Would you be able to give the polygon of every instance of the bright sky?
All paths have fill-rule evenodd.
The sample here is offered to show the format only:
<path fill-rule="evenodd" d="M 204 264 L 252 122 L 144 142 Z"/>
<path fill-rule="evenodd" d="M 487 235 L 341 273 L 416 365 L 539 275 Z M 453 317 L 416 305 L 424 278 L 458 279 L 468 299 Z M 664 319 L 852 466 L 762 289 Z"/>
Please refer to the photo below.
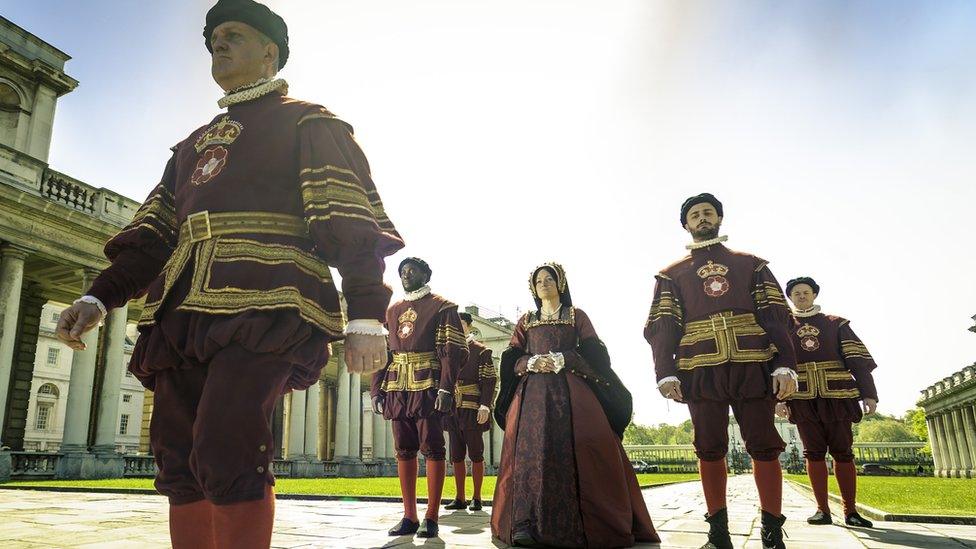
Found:
<path fill-rule="evenodd" d="M 552 259 L 565 264 L 576 304 L 587 312 L 610 350 L 616 369 L 634 394 L 638 423 L 678 422 L 688 418 L 684 405 L 667 405 L 654 388 L 650 351 L 640 335 L 651 299 L 654 273 L 685 255 L 687 236 L 678 225 L 678 205 L 691 194 L 710 190 L 725 202 L 728 246 L 765 257 L 781 283 L 803 273 L 819 280 L 824 311 L 848 317 L 877 360 L 881 412 L 899 414 L 915 404 L 919 390 L 976 360 L 976 335 L 966 330 L 976 309 L 976 256 L 972 253 L 976 126 L 976 3 L 962 1 L 746 2 L 509 0 L 487 2 L 363 0 L 270 0 L 290 26 L 292 54 L 283 72 L 294 97 L 322 103 L 354 125 L 389 213 L 408 243 L 405 252 L 391 259 L 387 280 L 400 292 L 394 268 L 404 254 L 424 256 L 434 268 L 433 289 L 463 306 L 473 302 L 512 315 L 531 306 L 526 277 L 535 265 Z M 158 179 L 171 146 L 217 114 L 220 91 L 211 79 L 201 31 L 209 1 L 126 2 L 37 0 L 5 3 L 3 15 L 73 56 L 66 70 L 82 84 L 59 102 L 51 166 L 92 184 L 141 200 Z"/>

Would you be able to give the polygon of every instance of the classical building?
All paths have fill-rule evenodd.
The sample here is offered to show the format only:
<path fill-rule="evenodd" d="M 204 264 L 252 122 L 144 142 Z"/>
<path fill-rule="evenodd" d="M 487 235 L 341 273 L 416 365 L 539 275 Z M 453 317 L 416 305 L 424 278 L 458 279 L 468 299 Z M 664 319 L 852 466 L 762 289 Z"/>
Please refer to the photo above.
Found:
<path fill-rule="evenodd" d="M 935 476 L 973 478 L 976 474 L 976 363 L 962 369 L 924 389 L 917 404 L 925 410 L 929 441 L 935 464 Z M 976 333 L 976 325 L 968 329 Z"/>
<path fill-rule="evenodd" d="M 55 337 L 55 328 L 64 305 L 49 303 L 42 308 L 39 325 L 39 330 L 24 440 L 24 451 L 56 452 L 60 449 L 64 427 L 66 403 L 68 397 L 73 351 Z M 128 324 L 126 332 L 126 339 L 123 345 L 123 371 L 121 375 L 117 425 L 116 451 L 120 453 L 133 453 L 139 451 L 144 389 L 135 377 L 126 369 L 138 334 L 135 324 Z"/>
<path fill-rule="evenodd" d="M 9 475 L 10 469 L 53 472 L 62 477 L 121 476 L 126 464 L 117 450 L 120 413 L 124 374 L 126 339 L 129 321 L 139 317 L 138 303 L 112 311 L 101 328 L 86 336 L 87 349 L 56 360 L 71 360 L 58 382 L 35 383 L 35 367 L 45 305 L 69 303 L 85 291 L 93 279 L 108 264 L 102 254 L 103 244 L 131 219 L 140 204 L 109 190 L 93 187 L 49 167 L 48 158 L 57 100 L 79 84 L 63 70 L 70 56 L 0 16 L 0 478 Z M 41 425 L 52 425 L 52 418 L 64 417 L 58 454 L 27 452 L 29 425 L 38 426 L 38 411 Z"/>

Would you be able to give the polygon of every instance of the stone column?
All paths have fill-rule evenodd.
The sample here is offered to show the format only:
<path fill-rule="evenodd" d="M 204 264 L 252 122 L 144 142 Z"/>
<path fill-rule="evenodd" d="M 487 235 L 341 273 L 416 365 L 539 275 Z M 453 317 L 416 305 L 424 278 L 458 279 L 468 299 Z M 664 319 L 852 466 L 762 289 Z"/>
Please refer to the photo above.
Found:
<path fill-rule="evenodd" d="M 926 418 L 926 424 L 929 443 L 933 458 L 934 468 L 934 476 L 938 476 L 943 466 L 943 457 L 937 437 L 937 430 L 935 426 L 935 418 L 930 416 Z"/>
<path fill-rule="evenodd" d="M 339 359 L 337 386 L 337 392 L 335 418 L 335 443 L 333 461 L 343 461 L 349 457 L 349 419 L 350 393 L 349 389 L 350 381 L 350 375 L 345 365 L 344 361 L 340 354 Z"/>
<path fill-rule="evenodd" d="M 304 449 L 306 457 L 309 461 L 316 461 L 319 459 L 318 454 L 318 443 L 320 399 L 320 395 L 321 387 L 320 382 L 315 382 L 307 391 L 307 399 L 305 413 L 305 430 Z"/>
<path fill-rule="evenodd" d="M 976 476 L 976 417 L 974 417 L 974 405 L 964 405 L 960 410 L 961 417 L 968 446 L 970 453 L 971 473 L 971 477 Z"/>
<path fill-rule="evenodd" d="M 22 293 L 25 261 L 28 255 L 27 249 L 9 243 L 5 243 L 0 246 L 0 439 L 2 439 L 5 430 L 7 409 L 16 344 L 17 326 L 19 316 Z"/>
<path fill-rule="evenodd" d="M 937 440 L 940 452 L 942 465 L 939 476 L 944 477 L 948 477 L 952 468 L 952 460 L 946 436 L 942 412 L 938 412 L 933 419 L 933 424 L 936 428 Z"/>
<path fill-rule="evenodd" d="M 288 442 L 287 446 L 286 459 L 293 460 L 300 460 L 304 457 L 305 427 L 305 417 L 306 391 L 292 391 L 290 398 L 290 405 L 288 419 Z"/>
<path fill-rule="evenodd" d="M 372 413 L 372 429 L 373 451 L 373 461 L 380 461 L 385 457 L 386 451 L 386 442 L 385 421 L 381 414 Z"/>
<path fill-rule="evenodd" d="M 361 428 L 363 413 L 362 408 L 363 396 L 361 390 L 361 376 L 358 374 L 350 374 L 349 407 L 349 456 L 356 461 L 361 461 L 362 454 L 361 433 Z"/>
<path fill-rule="evenodd" d="M 948 472 L 947 477 L 957 477 L 961 468 L 958 447 L 956 443 L 955 428 L 953 422 L 952 415 L 950 410 L 945 410 L 941 416 L 943 427 L 943 431 L 946 442 L 949 458 L 950 467 Z"/>
<path fill-rule="evenodd" d="M 972 455 L 969 442 L 966 431 L 966 427 L 963 416 L 963 411 L 960 407 L 956 407 L 951 411 L 955 428 L 957 446 L 959 451 L 960 465 L 961 465 L 959 473 L 961 477 L 971 478 L 973 467 Z"/>
<path fill-rule="evenodd" d="M 110 311 L 105 323 L 105 335 L 104 342 L 105 348 L 104 373 L 99 397 L 94 446 L 93 451 L 97 454 L 116 454 L 116 438 L 118 433 L 120 417 L 119 410 L 121 395 L 121 380 L 124 375 L 124 348 L 128 310 L 128 305 Z"/>
<path fill-rule="evenodd" d="M 98 330 L 96 327 L 81 338 L 86 345 L 86 349 L 82 351 L 73 351 L 66 407 L 65 420 L 61 451 L 67 454 L 74 453 L 87 452 L 91 405 L 97 354 Z M 81 292 L 83 295 L 90 287 L 94 279 L 99 274 L 96 270 L 84 269 Z"/>
<path fill-rule="evenodd" d="M 493 422 L 491 433 L 492 433 L 492 454 L 491 458 L 492 464 L 496 469 L 499 467 L 502 453 L 502 448 L 504 437 L 504 433 L 498 424 Z"/>

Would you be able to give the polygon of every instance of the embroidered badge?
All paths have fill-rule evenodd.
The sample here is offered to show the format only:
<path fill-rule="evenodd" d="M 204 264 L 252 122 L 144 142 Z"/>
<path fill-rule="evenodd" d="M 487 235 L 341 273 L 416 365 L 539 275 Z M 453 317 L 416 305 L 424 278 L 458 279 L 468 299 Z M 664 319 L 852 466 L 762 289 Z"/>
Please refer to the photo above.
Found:
<path fill-rule="evenodd" d="M 401 339 L 405 339 L 412 335 L 415 330 L 415 321 L 417 320 L 418 316 L 415 310 L 411 307 L 398 317 L 398 324 L 399 324 L 397 332 Z"/>
<path fill-rule="evenodd" d="M 703 286 L 705 294 L 711 297 L 719 297 L 727 293 L 730 288 L 730 282 L 724 277 L 729 271 L 728 267 L 709 260 L 707 264 L 703 266 L 696 271 L 698 276 L 704 280 Z"/>
<path fill-rule="evenodd" d="M 796 331 L 797 336 L 800 337 L 800 345 L 803 350 L 810 352 L 818 350 L 820 347 L 820 343 L 817 337 L 821 331 L 815 327 L 808 324 L 805 324 Z"/>
<path fill-rule="evenodd" d="M 205 184 L 219 174 L 227 162 L 228 150 L 222 146 L 219 146 L 206 150 L 201 156 L 191 177 L 191 183 L 196 186 Z"/>
<path fill-rule="evenodd" d="M 229 116 L 224 116 L 216 123 L 207 129 L 198 139 L 195 143 L 195 148 L 198 154 L 211 145 L 229 145 L 233 143 L 242 132 L 243 127 L 238 121 L 230 120 Z"/>

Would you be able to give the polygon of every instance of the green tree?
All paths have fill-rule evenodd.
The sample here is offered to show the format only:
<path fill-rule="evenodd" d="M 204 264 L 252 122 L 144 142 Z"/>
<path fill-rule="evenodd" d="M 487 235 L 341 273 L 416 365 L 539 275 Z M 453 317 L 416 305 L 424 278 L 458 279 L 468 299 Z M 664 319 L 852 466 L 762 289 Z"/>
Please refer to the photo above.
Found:
<path fill-rule="evenodd" d="M 634 423 L 632 423 L 625 428 L 623 443 L 629 445 L 644 445 L 655 444 L 653 435 L 652 428 Z"/>
<path fill-rule="evenodd" d="M 917 441 L 918 439 L 910 429 L 903 422 L 893 419 L 886 418 L 866 422 L 860 425 L 855 440 L 858 442 L 906 442 Z"/>

